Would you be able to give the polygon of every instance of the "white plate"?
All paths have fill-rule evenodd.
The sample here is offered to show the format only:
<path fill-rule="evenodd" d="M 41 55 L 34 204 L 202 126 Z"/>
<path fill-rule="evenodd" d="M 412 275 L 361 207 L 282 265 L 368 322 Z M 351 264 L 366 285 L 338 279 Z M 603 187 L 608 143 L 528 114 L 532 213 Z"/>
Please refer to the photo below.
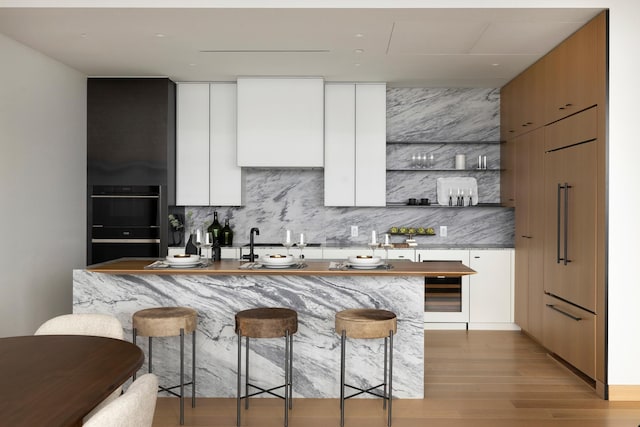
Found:
<path fill-rule="evenodd" d="M 351 263 L 350 262 L 349 267 L 355 269 L 364 269 L 362 270 L 369 269 L 375 269 L 386 264 L 382 261 L 377 262 L 379 263 L 373 264 L 355 264 Z"/>
<path fill-rule="evenodd" d="M 292 259 L 286 262 L 270 262 L 263 259 L 259 262 L 264 266 L 270 268 L 284 268 L 289 267 L 295 264 L 296 260 Z"/>
<path fill-rule="evenodd" d="M 378 256 L 363 255 L 360 255 L 356 256 L 350 256 L 348 259 L 349 263 L 355 265 L 372 265 L 376 264 L 377 265 L 381 262 L 381 258 Z"/>
<path fill-rule="evenodd" d="M 169 263 L 170 268 L 191 268 L 196 267 L 200 265 L 200 261 L 190 264 L 171 264 Z"/>
<path fill-rule="evenodd" d="M 192 254 L 188 256 L 184 255 L 175 255 L 166 257 L 166 262 L 172 266 L 180 265 L 182 266 L 191 265 L 195 265 L 200 262 L 200 256 Z"/>
<path fill-rule="evenodd" d="M 280 269 L 292 267 L 295 263 L 296 262 L 289 264 L 268 264 L 260 263 L 266 268 L 273 268 L 277 269 L 280 268 Z"/>
<path fill-rule="evenodd" d="M 272 266 L 275 265 L 288 265 L 286 266 L 292 265 L 295 261 L 292 255 L 277 255 L 265 255 L 261 257 L 259 262 L 263 264 Z"/>

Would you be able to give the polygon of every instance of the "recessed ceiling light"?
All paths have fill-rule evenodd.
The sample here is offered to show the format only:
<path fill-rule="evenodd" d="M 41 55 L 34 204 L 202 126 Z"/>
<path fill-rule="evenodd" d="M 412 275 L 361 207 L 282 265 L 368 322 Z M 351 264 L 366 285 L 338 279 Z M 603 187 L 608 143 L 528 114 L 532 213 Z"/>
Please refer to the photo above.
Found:
<path fill-rule="evenodd" d="M 194 63 L 189 63 L 188 65 L 192 67 L 196 66 L 198 64 Z"/>
<path fill-rule="evenodd" d="M 85 33 L 81 33 L 80 36 L 82 38 L 87 38 L 87 34 Z"/>
<path fill-rule="evenodd" d="M 499 63 L 495 63 L 491 64 L 492 66 L 496 67 L 500 65 Z"/>
<path fill-rule="evenodd" d="M 162 33 L 157 33 L 156 32 L 155 37 L 160 38 L 166 37 L 166 35 Z"/>
<path fill-rule="evenodd" d="M 358 54 L 360 54 L 364 53 L 364 50 L 362 49 L 355 49 L 354 52 Z"/>
<path fill-rule="evenodd" d="M 360 38 L 364 37 L 364 34 L 360 33 L 358 33 L 354 35 L 356 38 Z"/>
<path fill-rule="evenodd" d="M 358 67 L 362 64 L 358 63 L 355 63 L 354 66 L 356 67 Z"/>

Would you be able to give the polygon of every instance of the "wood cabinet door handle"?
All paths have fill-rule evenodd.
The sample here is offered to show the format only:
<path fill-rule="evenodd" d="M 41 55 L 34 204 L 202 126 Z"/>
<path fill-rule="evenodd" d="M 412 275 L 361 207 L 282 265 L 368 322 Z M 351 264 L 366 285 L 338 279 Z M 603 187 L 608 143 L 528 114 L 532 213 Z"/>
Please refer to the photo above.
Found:
<path fill-rule="evenodd" d="M 564 311 L 556 307 L 555 305 L 551 304 L 546 304 L 546 306 L 555 311 L 559 313 L 576 321 L 580 321 L 583 319 L 570 313 Z"/>

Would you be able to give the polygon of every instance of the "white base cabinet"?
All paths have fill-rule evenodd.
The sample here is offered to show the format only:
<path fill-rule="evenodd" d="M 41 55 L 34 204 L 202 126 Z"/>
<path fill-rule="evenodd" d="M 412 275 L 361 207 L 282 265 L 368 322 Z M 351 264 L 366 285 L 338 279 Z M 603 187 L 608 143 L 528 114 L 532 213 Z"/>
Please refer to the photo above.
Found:
<path fill-rule="evenodd" d="M 386 206 L 386 84 L 373 84 L 325 84 L 324 164 L 325 206 Z"/>
<path fill-rule="evenodd" d="M 514 249 L 488 249 L 474 250 L 416 250 L 416 260 L 420 262 L 427 260 L 440 260 L 461 261 L 478 273 L 462 277 L 461 311 L 457 312 L 425 312 L 425 329 L 458 329 L 493 330 L 520 330 L 514 322 L 513 308 L 514 282 Z"/>
<path fill-rule="evenodd" d="M 236 163 L 236 85 L 232 83 L 178 83 L 177 88 L 177 135 L 176 158 L 176 204 L 180 206 L 240 206 L 244 203 L 242 197 L 243 183 L 242 170 Z"/>
<path fill-rule="evenodd" d="M 514 250 L 470 250 L 469 266 L 478 273 L 469 277 L 470 283 L 470 310 L 469 317 L 470 327 L 486 324 L 488 328 L 494 329 L 498 327 L 489 327 L 492 324 L 513 324 L 514 320 L 513 310 L 514 280 Z M 518 329 L 514 325 L 513 329 Z"/>

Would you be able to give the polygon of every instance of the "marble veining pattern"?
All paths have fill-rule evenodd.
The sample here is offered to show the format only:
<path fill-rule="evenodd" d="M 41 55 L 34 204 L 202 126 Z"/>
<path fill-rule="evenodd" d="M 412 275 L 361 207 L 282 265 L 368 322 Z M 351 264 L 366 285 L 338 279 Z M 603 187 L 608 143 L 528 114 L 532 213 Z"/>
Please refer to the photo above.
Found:
<path fill-rule="evenodd" d="M 394 395 L 400 398 L 422 398 L 424 394 L 423 279 L 417 277 L 289 276 L 113 275 L 74 270 L 73 309 L 74 313 L 93 312 L 109 313 L 119 318 L 125 329 L 125 339 L 131 339 L 131 316 L 137 310 L 149 307 L 183 305 L 196 309 L 199 313 L 196 341 L 197 395 L 208 397 L 234 397 L 236 393 L 237 338 L 234 331 L 234 315 L 238 311 L 259 306 L 282 306 L 298 310 L 299 330 L 294 336 L 294 397 L 339 398 L 339 337 L 334 330 L 334 315 L 339 310 L 364 306 L 392 310 L 398 315 L 398 332 L 394 339 Z M 348 340 L 348 380 L 355 384 L 374 385 L 382 381 L 383 340 Z M 284 339 L 252 339 L 251 344 L 250 363 L 252 381 L 264 385 L 277 385 L 283 382 L 283 361 Z M 179 377 L 179 337 L 155 338 L 153 344 L 154 371 L 165 384 L 174 385 Z M 191 336 L 185 339 L 187 377 L 190 377 Z M 147 339 L 139 336 L 138 344 L 147 353 Z M 148 368 L 145 361 L 141 373 Z"/>
<path fill-rule="evenodd" d="M 499 140 L 499 89 L 472 88 L 388 88 L 387 93 L 387 141 L 484 141 Z"/>
<path fill-rule="evenodd" d="M 187 229 L 193 226 L 207 226 L 213 221 L 213 211 L 217 209 L 221 221 L 228 217 L 235 233 L 234 243 L 248 243 L 250 227 L 258 226 L 261 230 L 256 242 L 280 243 L 287 227 L 295 233 L 306 232 L 309 241 L 320 243 L 336 243 L 348 245 L 366 244 L 372 229 L 381 233 L 393 226 L 418 225 L 433 227 L 448 225 L 449 237 L 418 237 L 419 243 L 468 244 L 485 243 L 512 246 L 514 238 L 514 218 L 512 208 L 464 208 L 460 209 L 400 207 L 385 208 L 353 207 L 345 208 L 325 207 L 323 197 L 323 171 L 319 169 L 245 169 L 245 207 L 186 207 L 188 220 Z M 388 88 L 387 93 L 387 137 L 389 141 L 442 141 L 442 144 L 387 144 L 387 168 L 406 168 L 412 152 L 434 152 L 436 159 L 435 168 L 453 168 L 454 154 L 463 153 L 467 155 L 467 171 L 387 171 L 387 202 L 399 202 L 414 198 L 428 198 L 436 202 L 436 179 L 441 176 L 472 176 L 477 179 L 480 203 L 500 203 L 500 144 L 466 144 L 459 141 L 497 141 L 499 137 L 499 89 Z M 477 157 L 486 153 L 489 171 L 476 171 Z M 350 225 L 360 226 L 359 237 L 350 237 Z"/>

